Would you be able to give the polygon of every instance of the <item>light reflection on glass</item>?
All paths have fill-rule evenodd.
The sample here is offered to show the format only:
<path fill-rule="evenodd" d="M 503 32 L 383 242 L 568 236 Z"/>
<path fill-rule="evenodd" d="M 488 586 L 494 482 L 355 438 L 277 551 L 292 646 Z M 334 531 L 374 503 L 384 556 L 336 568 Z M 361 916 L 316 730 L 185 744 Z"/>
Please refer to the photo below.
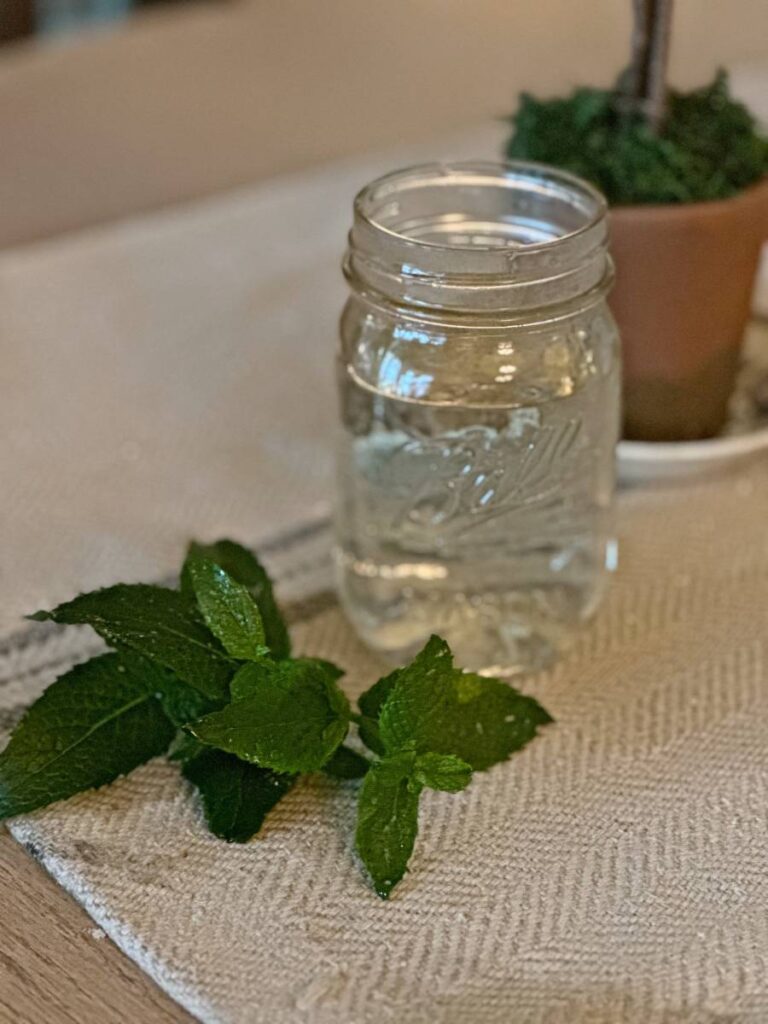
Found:
<path fill-rule="evenodd" d="M 439 347 L 445 344 L 446 340 L 445 335 L 428 333 L 415 327 L 407 326 L 401 324 L 395 327 L 393 334 L 394 338 L 398 341 L 409 342 L 416 342 L 423 345 L 427 345 Z"/>
<path fill-rule="evenodd" d="M 447 578 L 448 572 L 446 566 L 429 562 L 420 563 L 374 564 L 368 561 L 355 559 L 352 563 L 352 568 L 357 575 L 388 579 L 415 578 L 423 580 L 430 580 Z"/>
<path fill-rule="evenodd" d="M 496 383 L 507 383 L 513 380 L 518 368 L 515 364 L 505 364 L 499 367 L 499 371 L 496 375 L 494 379 Z"/>
<path fill-rule="evenodd" d="M 423 397 L 428 394 L 433 378 L 431 374 L 419 373 L 412 369 L 404 370 L 402 362 L 393 352 L 387 352 L 380 365 L 378 377 L 378 384 L 380 388 L 388 393 L 410 397 Z"/>

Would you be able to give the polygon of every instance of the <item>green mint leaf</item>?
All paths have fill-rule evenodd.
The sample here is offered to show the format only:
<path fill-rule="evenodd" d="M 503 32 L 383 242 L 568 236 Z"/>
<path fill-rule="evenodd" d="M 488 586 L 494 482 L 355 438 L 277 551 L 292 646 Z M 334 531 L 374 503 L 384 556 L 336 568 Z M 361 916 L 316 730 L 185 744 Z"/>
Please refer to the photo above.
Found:
<path fill-rule="evenodd" d="M 167 756 L 170 761 L 177 762 L 184 764 L 192 759 L 204 751 L 208 748 L 193 736 L 183 731 L 178 731 L 175 736 L 167 752 Z"/>
<path fill-rule="evenodd" d="M 25 714 L 0 757 L 0 818 L 20 814 L 112 781 L 167 749 L 174 731 L 155 696 L 154 679 L 147 679 L 141 662 L 111 652 L 75 667 L 55 681 Z"/>
<path fill-rule="evenodd" d="M 246 587 L 232 578 L 226 571 L 210 559 L 192 551 L 185 564 L 199 608 L 208 627 L 232 657 L 243 660 L 258 660 L 269 653 L 265 643 L 265 632 L 260 613 L 255 601 Z"/>
<path fill-rule="evenodd" d="M 273 657 L 279 660 L 287 658 L 291 655 L 291 645 L 288 630 L 274 597 L 273 586 L 268 573 L 250 550 L 232 541 L 224 539 L 208 545 L 193 542 L 190 546 L 187 560 L 182 570 L 181 582 L 183 589 L 193 592 L 192 582 L 190 576 L 190 558 L 200 556 L 210 559 L 218 565 L 231 577 L 248 588 L 260 611 L 267 645 Z"/>
<path fill-rule="evenodd" d="M 230 699 L 234 702 L 247 699 L 256 695 L 260 692 L 259 685 L 262 673 L 237 671 L 230 684 Z M 294 658 L 290 660 L 291 664 L 299 667 L 306 672 L 315 672 L 323 676 L 333 684 L 343 675 L 343 671 L 330 662 L 323 659 L 309 658 Z M 266 671 L 269 671 L 270 665 L 274 668 L 274 663 L 270 661 Z M 285 673 L 285 669 L 278 669 L 278 674 Z"/>
<path fill-rule="evenodd" d="M 410 751 L 388 757 L 374 763 L 364 778 L 359 797 L 356 836 L 356 848 L 379 896 L 386 899 L 405 874 L 418 832 L 418 806 L 421 787 L 413 777 L 414 753 Z"/>
<path fill-rule="evenodd" d="M 164 711 L 169 719 L 178 729 L 221 707 L 223 701 L 213 701 L 190 685 L 181 681 L 168 670 L 147 661 L 147 665 L 152 665 L 157 674 L 155 677 L 157 693 Z"/>
<path fill-rule="evenodd" d="M 236 755 L 247 761 L 285 773 L 309 772 L 321 769 L 344 739 L 348 730 L 350 711 L 348 701 L 323 663 L 309 658 L 275 662 L 250 663 L 241 667 L 232 682 L 233 703 L 191 725 L 189 731 L 204 743 Z"/>
<path fill-rule="evenodd" d="M 369 750 L 379 755 L 384 755 L 386 751 L 383 742 L 381 741 L 378 720 L 364 716 L 357 716 L 358 731 L 360 737 Z"/>
<path fill-rule="evenodd" d="M 345 674 L 345 670 L 342 669 L 334 663 L 324 659 L 316 658 L 312 658 L 313 663 L 321 667 L 334 682 L 342 678 Z"/>
<path fill-rule="evenodd" d="M 368 748 L 379 755 L 383 755 L 385 751 L 384 745 L 381 739 L 378 724 L 378 718 L 382 707 L 398 679 L 403 669 L 398 669 L 380 679 L 358 698 L 358 705 L 363 715 L 357 720 L 360 737 Z"/>
<path fill-rule="evenodd" d="M 172 672 L 145 659 L 145 664 L 155 672 L 156 690 L 164 712 L 177 731 L 167 754 L 170 761 L 185 762 L 205 749 L 204 745 L 187 733 L 180 730 L 190 723 L 222 706 L 223 701 L 213 701 L 194 688 L 178 679 Z"/>
<path fill-rule="evenodd" d="M 247 763 L 232 755 L 209 748 L 204 749 L 183 764 L 182 773 L 199 791 L 207 824 L 213 834 L 229 842 L 244 843 L 259 831 L 268 813 L 293 786 L 296 777 L 281 774 Z"/>
<path fill-rule="evenodd" d="M 173 670 L 181 680 L 190 684 L 212 699 L 226 698 L 228 682 L 235 666 L 202 621 L 194 604 L 186 595 L 173 590 L 144 584 L 118 585 L 81 595 L 51 611 L 37 613 L 29 617 L 38 620 L 50 619 L 62 625 L 89 624 L 109 645 L 131 650 Z"/>
<path fill-rule="evenodd" d="M 381 678 L 358 698 L 358 705 L 363 715 L 373 719 L 378 719 L 381 709 L 403 671 L 401 667 Z"/>
<path fill-rule="evenodd" d="M 343 744 L 338 748 L 327 762 L 323 766 L 323 772 L 332 777 L 344 780 L 351 780 L 361 778 L 366 774 L 371 764 L 370 760 Z"/>
<path fill-rule="evenodd" d="M 472 767 L 461 759 L 453 755 L 445 755 L 433 753 L 425 753 L 417 757 L 414 769 L 414 777 L 418 782 L 422 786 L 445 792 L 460 792 L 472 781 Z"/>
<path fill-rule="evenodd" d="M 214 701 L 194 687 L 180 680 L 173 671 L 147 658 L 123 649 L 121 656 L 122 663 L 133 671 L 156 696 L 170 722 L 179 729 L 191 722 L 220 707 L 225 701 Z"/>
<path fill-rule="evenodd" d="M 468 763 L 473 770 L 483 770 L 507 758 L 535 737 L 538 727 L 552 721 L 548 713 L 532 698 L 524 696 L 502 681 L 455 669 L 450 649 L 442 638 L 433 636 L 424 648 L 409 665 L 401 669 L 382 706 L 379 717 L 380 737 L 387 751 L 393 752 L 412 742 L 418 753 L 452 754 Z"/>

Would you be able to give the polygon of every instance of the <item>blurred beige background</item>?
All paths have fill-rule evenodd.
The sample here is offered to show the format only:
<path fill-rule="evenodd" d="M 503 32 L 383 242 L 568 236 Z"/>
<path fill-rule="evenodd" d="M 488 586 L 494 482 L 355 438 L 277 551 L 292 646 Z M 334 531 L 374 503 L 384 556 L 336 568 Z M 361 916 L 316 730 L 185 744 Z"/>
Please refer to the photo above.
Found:
<path fill-rule="evenodd" d="M 416 140 L 508 113 L 520 88 L 546 93 L 580 83 L 608 84 L 627 58 L 631 0 L 241 0 L 210 5 L 170 7 L 130 19 L 119 27 L 61 42 L 13 44 L 0 50 L 0 246 L 12 245 L 222 189 L 345 154 Z M 737 66 L 767 59 L 768 3 L 764 0 L 678 0 L 673 37 L 672 81 L 689 86 L 708 78 L 719 64 Z"/>

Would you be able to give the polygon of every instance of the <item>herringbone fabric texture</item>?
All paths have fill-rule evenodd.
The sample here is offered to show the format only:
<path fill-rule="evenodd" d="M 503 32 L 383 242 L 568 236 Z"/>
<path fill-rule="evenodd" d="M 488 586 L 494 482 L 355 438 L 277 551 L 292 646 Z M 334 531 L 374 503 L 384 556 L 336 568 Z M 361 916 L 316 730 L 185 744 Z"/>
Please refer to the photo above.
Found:
<path fill-rule="evenodd" d="M 629 493 L 620 502 L 621 568 L 596 621 L 554 670 L 524 683 L 553 713 L 557 722 L 512 761 L 480 776 L 462 795 L 428 794 L 423 801 L 420 838 L 411 871 L 388 904 L 379 901 L 364 882 L 353 854 L 354 785 L 308 778 L 275 809 L 263 834 L 245 846 L 228 846 L 206 835 L 193 793 L 170 763 L 154 762 L 104 791 L 89 793 L 13 822 L 11 828 L 120 946 L 179 1001 L 204 1021 L 270 1024 L 619 1024 L 768 1023 L 768 466 L 756 466 L 747 472 L 677 489 Z M 6 719 L 92 640 L 46 630 L 9 643 L 4 651 Z M 297 647 L 347 666 L 350 694 L 367 685 L 378 671 L 328 598 L 293 606 Z M 327 533 L 314 531 L 272 554 L 289 598 L 324 589 Z"/>

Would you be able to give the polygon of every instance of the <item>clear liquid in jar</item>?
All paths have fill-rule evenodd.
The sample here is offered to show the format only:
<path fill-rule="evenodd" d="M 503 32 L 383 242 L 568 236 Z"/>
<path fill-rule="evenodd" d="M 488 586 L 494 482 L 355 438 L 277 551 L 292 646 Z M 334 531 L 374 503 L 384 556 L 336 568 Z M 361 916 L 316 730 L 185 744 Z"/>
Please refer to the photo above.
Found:
<path fill-rule="evenodd" d="M 347 365 L 341 372 L 342 417 L 345 427 L 340 446 L 336 561 L 338 589 L 343 606 L 364 640 L 391 661 L 403 663 L 435 632 L 447 639 L 460 666 L 504 675 L 544 668 L 599 603 L 607 571 L 615 560 L 612 525 L 618 372 L 614 364 L 607 372 L 590 365 L 572 387 L 546 392 L 530 404 L 469 406 L 391 397 L 360 381 Z"/>

